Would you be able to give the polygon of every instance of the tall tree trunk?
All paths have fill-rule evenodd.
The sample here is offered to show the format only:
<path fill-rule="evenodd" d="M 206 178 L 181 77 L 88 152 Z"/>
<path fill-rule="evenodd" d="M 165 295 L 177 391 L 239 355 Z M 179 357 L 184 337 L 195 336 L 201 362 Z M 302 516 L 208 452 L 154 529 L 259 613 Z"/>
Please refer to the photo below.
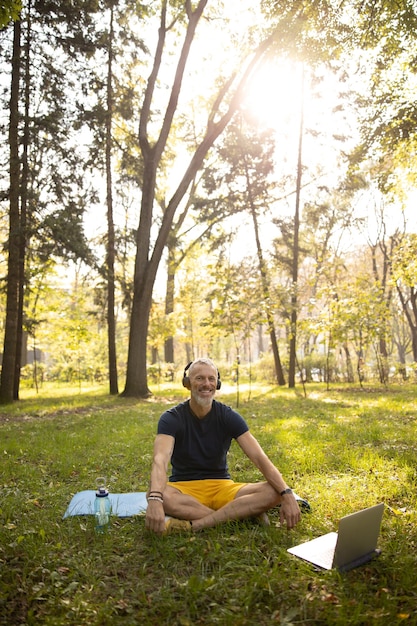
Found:
<path fill-rule="evenodd" d="M 413 360 L 417 364 L 417 290 L 412 287 L 409 287 L 409 297 L 407 298 L 399 284 L 396 285 L 398 295 L 402 306 L 403 311 L 409 327 L 411 336 Z"/>
<path fill-rule="evenodd" d="M 18 326 L 19 304 L 20 266 L 19 260 L 20 254 L 20 171 L 19 148 L 19 95 L 21 52 L 21 24 L 18 19 L 14 25 L 10 111 L 9 134 L 10 159 L 9 220 L 8 257 L 7 292 L 5 328 L 3 358 L 0 385 L 0 403 L 10 403 L 15 399 L 16 353 Z"/>
<path fill-rule="evenodd" d="M 114 36 L 113 25 L 114 9 L 111 5 L 109 38 L 108 45 L 107 101 L 106 128 L 106 185 L 107 217 L 107 313 L 108 351 L 109 375 L 109 393 L 114 395 L 118 393 L 118 384 L 116 342 L 115 295 L 115 238 L 113 210 L 112 167 L 112 161 L 111 157 L 112 147 L 113 90 L 112 82 L 113 78 L 113 40 Z"/>
<path fill-rule="evenodd" d="M 285 378 L 281 362 L 277 338 L 273 316 L 269 306 L 270 298 L 270 294 L 269 283 L 265 261 L 264 261 L 262 248 L 260 240 L 257 216 L 252 191 L 251 183 L 246 160 L 245 161 L 245 167 L 246 181 L 249 200 L 249 205 L 253 221 L 259 268 L 260 269 L 262 289 L 264 298 L 267 304 L 266 311 L 267 322 L 271 344 L 274 360 L 276 378 L 279 385 L 285 385 Z"/>
<path fill-rule="evenodd" d="M 174 311 L 175 281 L 176 266 L 175 257 L 175 250 L 176 238 L 171 242 L 169 238 L 167 245 L 168 254 L 167 269 L 166 294 L 165 297 L 165 315 L 171 315 Z M 174 340 L 173 336 L 166 338 L 164 345 L 164 355 L 166 363 L 174 363 Z"/>
<path fill-rule="evenodd" d="M 298 301 L 298 276 L 299 254 L 300 204 L 301 183 L 302 173 L 302 150 L 304 126 L 304 70 L 302 67 L 301 86 L 301 107 L 298 146 L 297 178 L 296 183 L 296 199 L 294 219 L 294 226 L 293 249 L 292 272 L 291 314 L 290 323 L 289 358 L 289 388 L 295 388 L 296 358 L 297 333 Z"/>
<path fill-rule="evenodd" d="M 30 60 L 31 54 L 31 1 L 29 0 L 27 8 L 27 19 L 24 68 L 25 74 L 24 121 L 20 194 L 21 199 L 20 216 L 19 270 L 18 307 L 17 332 L 16 343 L 16 356 L 14 390 L 14 399 L 19 400 L 20 377 L 24 350 L 28 350 L 23 341 L 24 309 L 24 305 L 26 281 L 25 269 L 26 263 L 27 236 L 28 230 L 27 226 L 28 216 L 28 192 L 29 170 L 28 156 L 30 136 L 29 136 L 30 102 L 31 81 L 30 70 L 31 64 Z M 26 357 L 23 362 L 26 363 Z"/>
<path fill-rule="evenodd" d="M 390 304 L 392 297 L 392 289 L 389 285 L 389 280 L 391 272 L 391 263 L 393 248 L 397 237 L 390 237 L 389 247 L 383 237 L 379 243 L 379 248 L 382 253 L 382 272 L 378 271 L 377 252 L 377 245 L 371 245 L 372 268 L 375 282 L 379 287 L 381 301 L 384 305 L 386 310 L 386 319 L 389 319 Z M 379 346 L 379 368 L 380 382 L 384 384 L 388 383 L 389 379 L 389 371 L 386 324 L 381 319 L 378 344 Z M 383 225 L 383 233 L 386 233 L 385 222 Z"/>
<path fill-rule="evenodd" d="M 380 382 L 383 384 L 387 384 L 389 381 L 389 365 L 387 344 L 385 336 L 384 336 L 380 336 L 378 344 L 379 348 L 379 353 L 380 357 L 379 364 Z M 381 331 L 385 334 L 385 331 Z"/>
<path fill-rule="evenodd" d="M 352 361 L 348 345 L 346 343 L 342 345 L 345 353 L 346 361 L 347 382 L 352 383 L 354 382 L 354 378 L 353 367 Z"/>

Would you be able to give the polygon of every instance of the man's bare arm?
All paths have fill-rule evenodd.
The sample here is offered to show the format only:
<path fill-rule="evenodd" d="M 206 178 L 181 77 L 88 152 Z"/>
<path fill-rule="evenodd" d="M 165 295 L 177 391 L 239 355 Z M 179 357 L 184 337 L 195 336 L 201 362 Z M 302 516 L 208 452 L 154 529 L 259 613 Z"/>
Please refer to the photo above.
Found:
<path fill-rule="evenodd" d="M 155 437 L 153 459 L 148 494 L 148 504 L 146 513 L 145 524 L 146 528 L 158 533 L 164 532 L 165 528 L 165 514 L 163 504 L 163 496 L 167 481 L 167 472 L 175 441 L 173 437 L 169 435 L 160 434 Z"/>
<path fill-rule="evenodd" d="M 279 494 L 288 488 L 288 486 L 280 472 L 275 466 L 263 450 L 256 438 L 248 431 L 236 439 L 243 451 L 259 470 L 267 481 L 275 490 Z M 282 496 L 280 514 L 281 523 L 286 522 L 289 529 L 292 528 L 300 521 L 301 515 L 298 504 L 293 494 L 289 493 Z"/>

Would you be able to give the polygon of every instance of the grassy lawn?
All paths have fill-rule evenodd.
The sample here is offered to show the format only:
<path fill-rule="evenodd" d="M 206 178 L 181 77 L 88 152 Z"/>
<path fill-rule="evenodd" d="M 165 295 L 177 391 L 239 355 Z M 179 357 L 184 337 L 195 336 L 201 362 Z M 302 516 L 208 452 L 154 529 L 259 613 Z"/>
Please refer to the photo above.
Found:
<path fill-rule="evenodd" d="M 112 519 L 110 533 L 97 537 L 91 516 L 61 518 L 73 494 L 84 489 L 94 489 L 97 476 L 105 475 L 113 492 L 146 491 L 157 419 L 163 410 L 186 395 L 181 390 L 158 387 L 153 398 L 143 402 L 107 396 L 104 390 L 42 392 L 42 398 L 25 391 L 19 404 L 0 408 L 0 625 L 30 625 L 177 626 L 208 625 L 327 624 L 332 625 L 417 624 L 416 435 L 417 409 L 416 386 L 358 389 L 315 385 L 308 387 L 306 399 L 299 390 L 252 387 L 250 401 L 242 388 L 239 409 L 257 438 L 298 494 L 308 499 L 313 509 L 291 533 L 279 527 L 277 511 L 271 512 L 271 527 L 265 528 L 248 521 L 226 525 L 194 535 L 156 536 L 145 530 L 143 517 Z M 370 564 L 345 574 L 318 571 L 287 553 L 287 547 L 335 529 L 340 516 L 382 501 L 386 504 L 380 540 L 381 556 Z M 261 478 L 234 443 L 228 461 L 233 477 L 244 482 Z M 235 392 L 226 388 L 218 398 L 234 406 Z"/>

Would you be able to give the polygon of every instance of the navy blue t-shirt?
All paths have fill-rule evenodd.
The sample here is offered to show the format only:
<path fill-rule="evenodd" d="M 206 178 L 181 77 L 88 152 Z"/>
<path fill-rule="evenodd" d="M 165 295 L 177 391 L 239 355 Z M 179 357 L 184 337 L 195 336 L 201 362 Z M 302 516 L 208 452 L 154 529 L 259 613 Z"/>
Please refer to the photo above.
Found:
<path fill-rule="evenodd" d="M 169 482 L 208 479 L 225 479 L 230 478 L 227 463 L 227 455 L 233 438 L 237 438 L 250 429 L 240 414 L 224 404 L 214 400 L 210 412 L 201 420 L 194 415 L 189 406 L 189 399 L 162 414 L 158 424 L 158 434 L 164 434 L 174 436 L 175 442 L 171 460 L 172 472 Z"/>

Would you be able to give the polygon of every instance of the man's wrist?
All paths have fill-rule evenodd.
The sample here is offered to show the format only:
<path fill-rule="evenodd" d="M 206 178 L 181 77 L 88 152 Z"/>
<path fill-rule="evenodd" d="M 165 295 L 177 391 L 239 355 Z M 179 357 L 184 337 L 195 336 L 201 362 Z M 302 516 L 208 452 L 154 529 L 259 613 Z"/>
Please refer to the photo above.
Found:
<path fill-rule="evenodd" d="M 285 496 L 287 494 L 292 494 L 293 492 L 291 488 L 288 488 L 284 489 L 284 490 L 280 492 L 280 496 Z"/>
<path fill-rule="evenodd" d="M 147 499 L 148 503 L 153 501 L 160 502 L 162 505 L 163 503 L 163 496 L 162 492 L 154 491 L 150 491 L 147 495 Z"/>

